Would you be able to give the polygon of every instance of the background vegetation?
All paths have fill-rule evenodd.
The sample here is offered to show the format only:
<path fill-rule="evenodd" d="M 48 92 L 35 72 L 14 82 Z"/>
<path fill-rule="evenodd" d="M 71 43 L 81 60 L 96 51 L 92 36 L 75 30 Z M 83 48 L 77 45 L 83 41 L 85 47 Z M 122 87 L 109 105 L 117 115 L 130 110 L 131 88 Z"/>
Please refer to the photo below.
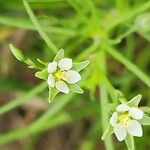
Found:
<path fill-rule="evenodd" d="M 108 102 L 115 101 L 114 89 L 118 89 L 124 93 L 129 100 L 140 92 L 143 96 L 140 106 L 150 105 L 150 80 L 149 76 L 150 72 L 150 0 L 107 0 L 105 1 L 93 0 L 1 0 L 0 2 L 0 149 L 3 150 L 42 150 L 77 150 L 101 150 L 105 149 L 109 150 L 126 149 L 125 144 L 118 142 L 114 136 L 105 141 L 101 140 L 102 133 L 106 128 L 110 114 Z M 33 60 L 37 58 L 47 61 L 51 61 L 60 48 L 64 48 L 66 57 L 70 57 L 75 61 L 80 61 L 88 59 L 92 62 L 82 73 L 83 80 L 79 83 L 85 91 L 83 95 L 69 93 L 69 95 L 59 94 L 51 104 L 48 103 L 48 88 L 46 83 L 34 77 L 35 70 L 30 70 L 23 64 L 16 60 L 10 51 L 9 46 L 9 42 L 20 48 L 25 55 Z M 139 150 L 149 149 L 150 127 L 144 127 L 144 136 L 141 138 L 135 138 L 135 146 Z"/>

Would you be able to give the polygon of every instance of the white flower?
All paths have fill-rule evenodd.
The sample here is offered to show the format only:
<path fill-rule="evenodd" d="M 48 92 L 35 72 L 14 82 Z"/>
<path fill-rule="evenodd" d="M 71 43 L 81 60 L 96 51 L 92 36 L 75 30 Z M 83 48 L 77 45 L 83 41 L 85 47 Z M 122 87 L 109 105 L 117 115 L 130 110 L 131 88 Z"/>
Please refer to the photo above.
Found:
<path fill-rule="evenodd" d="M 53 60 L 55 61 L 49 63 L 48 65 L 48 69 L 47 69 L 49 74 L 48 77 L 47 82 L 49 86 L 53 88 L 54 87 L 59 91 L 63 93 L 68 94 L 69 92 L 69 88 L 67 84 L 67 83 L 70 84 L 74 84 L 78 82 L 78 81 L 82 79 L 81 78 L 80 74 L 76 71 L 72 70 L 72 59 L 68 58 L 63 58 L 58 61 Z"/>
<path fill-rule="evenodd" d="M 64 50 L 62 49 L 60 49 L 54 58 L 53 61 L 48 63 L 43 61 L 39 59 L 37 59 L 38 63 L 39 63 L 43 66 L 43 70 L 37 71 L 35 74 L 36 77 L 41 79 L 46 80 L 49 87 L 49 102 L 51 103 L 57 94 L 60 92 L 67 94 L 71 91 L 79 94 L 83 94 L 83 91 L 77 83 L 80 79 L 81 81 L 81 77 L 79 73 L 82 70 L 88 65 L 89 65 L 90 61 L 88 60 L 83 61 L 79 62 L 72 63 L 72 59 L 68 58 L 64 58 Z"/>
<path fill-rule="evenodd" d="M 113 127 L 114 128 L 114 132 L 118 140 L 121 141 L 125 139 L 127 134 L 127 133 L 133 136 L 141 137 L 143 133 L 141 124 L 140 124 L 138 120 L 142 119 L 144 114 L 143 111 L 135 107 L 131 107 L 124 103 L 125 104 L 121 104 L 116 108 L 116 112 L 113 113 L 110 119 L 110 123 Z"/>

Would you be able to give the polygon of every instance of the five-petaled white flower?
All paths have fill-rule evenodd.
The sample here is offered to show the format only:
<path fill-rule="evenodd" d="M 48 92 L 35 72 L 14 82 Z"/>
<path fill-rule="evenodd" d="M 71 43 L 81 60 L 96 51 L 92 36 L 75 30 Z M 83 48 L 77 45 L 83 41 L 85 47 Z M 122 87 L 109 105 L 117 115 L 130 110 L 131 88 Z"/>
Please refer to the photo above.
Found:
<path fill-rule="evenodd" d="M 113 127 L 114 128 L 114 132 L 118 140 L 121 141 L 125 139 L 127 134 L 127 133 L 133 136 L 141 137 L 143 133 L 141 124 L 140 124 L 138 120 L 142 119 L 144 114 L 143 111 L 135 107 L 131 107 L 129 106 L 125 103 L 118 105 L 116 109 L 116 112 L 113 113 L 110 119 L 110 123 Z"/>
<path fill-rule="evenodd" d="M 42 69 L 41 70 L 36 72 L 35 75 L 36 77 L 41 79 L 46 80 L 49 87 L 49 102 L 52 102 L 56 95 L 60 92 L 67 94 L 71 91 L 82 95 L 83 91 L 77 83 L 77 82 L 81 80 L 81 75 L 78 73 L 82 70 L 91 63 L 89 62 L 91 61 L 87 60 L 79 62 L 72 62 L 72 59 L 68 58 L 64 58 L 64 50 L 62 49 L 60 49 L 54 58 L 53 61 L 49 62 L 45 62 L 39 59 L 37 59 L 38 63 L 40 63 Z"/>
<path fill-rule="evenodd" d="M 72 84 L 73 84 L 77 83 L 80 79 L 81 81 L 81 77 L 79 73 L 78 72 L 71 69 L 72 67 L 72 59 L 68 58 L 63 58 L 58 61 L 54 61 L 49 63 L 48 66 L 48 73 L 49 73 L 47 81 L 48 85 L 53 88 L 54 87 L 56 87 L 57 90 L 63 93 L 67 94 L 69 93 L 69 89 L 67 83 Z"/>

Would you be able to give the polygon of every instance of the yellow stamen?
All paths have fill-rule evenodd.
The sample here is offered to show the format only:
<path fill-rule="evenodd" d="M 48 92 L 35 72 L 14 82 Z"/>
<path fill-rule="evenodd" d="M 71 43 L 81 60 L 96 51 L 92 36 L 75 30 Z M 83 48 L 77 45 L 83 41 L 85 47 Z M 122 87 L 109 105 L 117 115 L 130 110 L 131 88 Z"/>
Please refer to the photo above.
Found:
<path fill-rule="evenodd" d="M 64 71 L 60 69 L 58 70 L 54 73 L 55 80 L 58 80 L 56 81 L 64 79 L 65 71 Z"/>
<path fill-rule="evenodd" d="M 121 114 L 120 114 L 118 118 L 118 122 L 121 123 L 126 127 L 129 125 L 129 122 L 131 119 L 130 115 L 127 113 L 123 113 Z"/>

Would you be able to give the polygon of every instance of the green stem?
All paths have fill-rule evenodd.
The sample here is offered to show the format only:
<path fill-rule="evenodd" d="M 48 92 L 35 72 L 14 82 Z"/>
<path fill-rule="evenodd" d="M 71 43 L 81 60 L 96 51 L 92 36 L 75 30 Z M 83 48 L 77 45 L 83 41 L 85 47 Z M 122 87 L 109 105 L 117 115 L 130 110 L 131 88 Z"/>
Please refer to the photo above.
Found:
<path fill-rule="evenodd" d="M 109 119 L 108 100 L 107 92 L 105 88 L 106 87 L 102 85 L 98 86 L 100 87 L 100 100 L 101 116 L 102 123 L 103 133 L 106 129 L 108 124 Z M 112 140 L 110 136 L 109 138 L 104 141 L 105 143 L 106 150 L 112 150 L 114 149 L 113 146 Z M 100 58 L 104 60 L 102 61 L 101 65 L 101 69 L 105 72 L 106 72 L 105 52 L 103 51 L 101 51 L 102 57 Z"/>
<path fill-rule="evenodd" d="M 108 120 L 109 122 L 108 117 L 109 117 L 108 112 L 108 101 L 107 94 L 106 90 L 104 86 L 101 86 L 100 89 L 100 95 L 101 93 L 100 100 L 101 115 L 102 125 L 103 131 L 104 133 L 108 124 Z M 114 150 L 112 141 L 111 137 L 109 137 L 104 141 L 106 149 L 107 150 L 113 150 L 113 148 Z"/>
<path fill-rule="evenodd" d="M 36 18 L 29 5 L 27 1 L 25 0 L 23 0 L 23 3 L 26 10 L 30 18 L 30 19 L 39 33 L 40 35 L 43 39 L 50 49 L 53 49 L 51 50 L 55 53 L 57 53 L 57 49 L 58 50 L 56 46 L 51 42 L 47 35 L 44 31 L 39 23 Z"/>
<path fill-rule="evenodd" d="M 117 104 L 118 102 L 115 95 L 115 91 L 116 91 L 112 84 L 111 83 L 101 69 L 101 67 L 100 70 L 102 78 L 103 81 L 102 81 L 105 86 L 105 87 L 110 95 L 112 99 L 112 102 Z M 101 63 L 99 66 L 100 67 Z"/>
<path fill-rule="evenodd" d="M 105 46 L 105 48 L 104 48 L 109 54 L 115 58 L 125 66 L 126 66 L 126 68 L 130 70 L 132 72 L 140 79 L 149 87 L 150 87 L 150 78 L 143 72 L 134 64 L 128 60 L 128 59 L 123 56 L 117 51 L 113 48 L 111 47 Z"/>
<path fill-rule="evenodd" d="M 89 57 L 89 54 L 93 52 L 99 47 L 100 43 L 99 44 L 99 39 L 94 39 L 92 44 L 82 52 L 81 52 L 79 56 L 76 57 L 76 60 L 81 60 L 87 58 L 88 55 Z"/>
<path fill-rule="evenodd" d="M 47 85 L 45 82 L 43 82 L 41 83 L 27 93 L 24 94 L 17 98 L 18 99 L 13 100 L 10 102 L 0 107 L 0 115 L 1 115 L 19 106 L 28 100 L 32 97 L 36 95 L 45 89 Z"/>
<path fill-rule="evenodd" d="M 109 39 L 109 44 L 111 45 L 115 45 L 119 43 L 125 38 L 137 30 L 137 29 L 134 25 L 134 27 L 129 28 L 127 31 L 120 35 L 115 39 L 111 40 L 113 39 Z"/>

